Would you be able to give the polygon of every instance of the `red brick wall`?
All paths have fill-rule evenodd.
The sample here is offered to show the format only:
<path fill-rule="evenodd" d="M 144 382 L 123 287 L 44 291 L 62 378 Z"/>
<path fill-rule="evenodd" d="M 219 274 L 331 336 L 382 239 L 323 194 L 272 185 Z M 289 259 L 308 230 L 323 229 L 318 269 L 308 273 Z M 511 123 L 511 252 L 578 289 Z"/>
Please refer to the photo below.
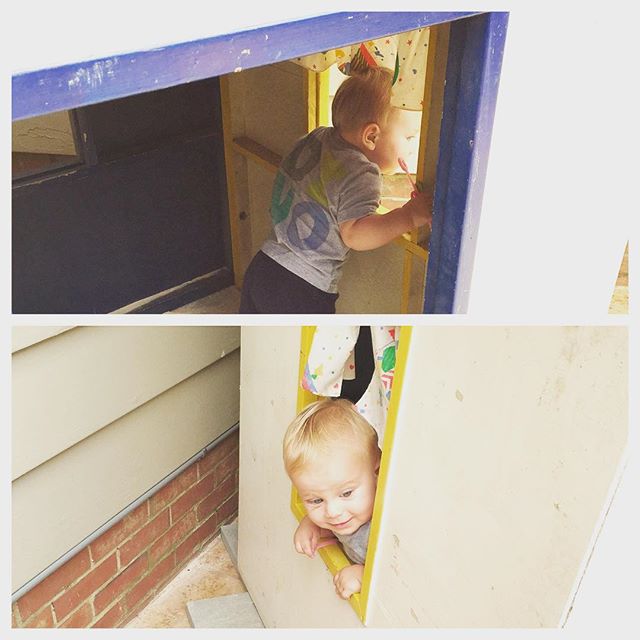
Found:
<path fill-rule="evenodd" d="M 234 519 L 238 508 L 238 431 L 188 468 L 19 599 L 12 607 L 12 627 L 117 627 L 123 625 L 140 611 L 219 531 L 220 526 Z"/>

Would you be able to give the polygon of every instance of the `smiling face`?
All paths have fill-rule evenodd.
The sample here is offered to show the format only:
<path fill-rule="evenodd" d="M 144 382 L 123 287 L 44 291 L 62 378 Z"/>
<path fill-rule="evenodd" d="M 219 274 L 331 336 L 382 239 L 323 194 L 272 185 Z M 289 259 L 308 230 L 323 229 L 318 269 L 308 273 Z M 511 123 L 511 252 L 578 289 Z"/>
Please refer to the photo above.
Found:
<path fill-rule="evenodd" d="M 356 453 L 348 443 L 337 443 L 331 455 L 323 456 L 308 464 L 292 476 L 292 480 L 304 504 L 311 521 L 320 527 L 339 534 L 351 534 L 371 519 L 376 489 L 378 462 L 370 460 L 366 453 Z"/>

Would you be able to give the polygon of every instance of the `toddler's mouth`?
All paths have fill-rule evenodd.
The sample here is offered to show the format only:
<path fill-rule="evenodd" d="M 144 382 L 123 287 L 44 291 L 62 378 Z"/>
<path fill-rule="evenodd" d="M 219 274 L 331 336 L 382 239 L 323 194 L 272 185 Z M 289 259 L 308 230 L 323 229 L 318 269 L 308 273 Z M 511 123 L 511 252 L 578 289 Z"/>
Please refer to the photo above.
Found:
<path fill-rule="evenodd" d="M 332 524 L 331 527 L 337 529 L 345 528 L 351 522 L 352 518 L 349 518 L 349 519 L 343 522 L 335 524 Z"/>

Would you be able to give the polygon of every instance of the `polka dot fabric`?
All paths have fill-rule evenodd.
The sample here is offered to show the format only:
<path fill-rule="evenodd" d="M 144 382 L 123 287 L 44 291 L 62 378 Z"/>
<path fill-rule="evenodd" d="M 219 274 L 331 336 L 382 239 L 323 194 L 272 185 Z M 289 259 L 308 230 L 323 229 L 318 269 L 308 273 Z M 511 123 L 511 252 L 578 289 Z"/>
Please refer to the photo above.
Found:
<path fill-rule="evenodd" d="M 330 326 L 317 326 L 301 383 L 303 388 L 319 396 L 337 397 L 341 394 L 342 380 L 355 377 L 354 350 L 359 332 L 359 326 L 334 327 Z M 374 361 L 375 361 L 374 373 L 367 389 L 356 405 L 357 409 L 377 431 L 380 447 L 382 445 L 387 412 L 392 388 L 396 362 L 398 327 L 382 326 L 372 326 L 371 331 Z"/>
<path fill-rule="evenodd" d="M 421 112 L 423 105 L 424 87 L 429 36 L 428 27 L 416 30 L 328 51 L 295 58 L 293 61 L 313 71 L 324 71 L 335 63 L 343 74 L 348 75 L 365 66 L 384 66 L 394 71 L 394 82 L 392 90 L 392 104 L 396 107 Z"/>

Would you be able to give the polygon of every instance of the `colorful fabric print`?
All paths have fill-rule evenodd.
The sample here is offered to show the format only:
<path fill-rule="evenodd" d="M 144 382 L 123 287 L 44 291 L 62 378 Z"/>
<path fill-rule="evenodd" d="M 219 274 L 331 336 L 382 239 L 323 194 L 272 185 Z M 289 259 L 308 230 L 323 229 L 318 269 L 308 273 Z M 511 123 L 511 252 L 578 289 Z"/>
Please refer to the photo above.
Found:
<path fill-rule="evenodd" d="M 333 397 L 340 396 L 343 379 L 353 379 L 355 375 L 354 348 L 359 332 L 359 326 L 333 327 L 320 326 L 316 329 L 301 383 L 302 387 L 318 396 Z M 372 326 L 371 331 L 373 354 L 375 366 L 371 382 L 362 397 L 355 405 L 359 413 L 365 417 L 378 433 L 379 445 L 382 446 L 389 401 L 391 396 L 396 359 L 398 327 Z"/>
<path fill-rule="evenodd" d="M 379 66 L 391 69 L 394 73 L 392 93 L 392 104 L 397 107 L 409 110 L 422 111 L 429 35 L 429 28 L 422 28 L 416 30 L 365 42 L 338 49 L 296 58 L 294 62 L 316 72 L 324 71 L 335 63 L 344 75 L 349 75 L 368 66 Z"/>

